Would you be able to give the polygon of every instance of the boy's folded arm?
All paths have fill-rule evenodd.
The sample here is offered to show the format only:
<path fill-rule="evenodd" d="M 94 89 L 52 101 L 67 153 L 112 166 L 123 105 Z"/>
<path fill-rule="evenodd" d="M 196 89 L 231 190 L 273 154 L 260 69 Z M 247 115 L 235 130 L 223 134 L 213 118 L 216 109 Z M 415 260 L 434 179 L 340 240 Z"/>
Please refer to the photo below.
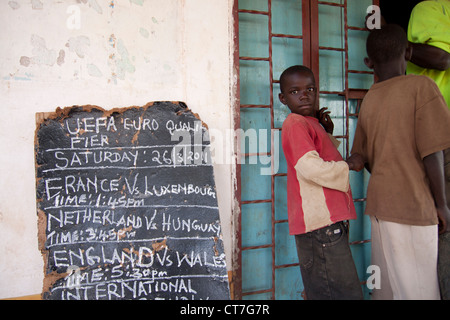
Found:
<path fill-rule="evenodd" d="M 310 151 L 303 155 L 297 162 L 295 166 L 298 179 L 301 179 L 311 181 L 321 186 L 339 191 L 346 192 L 349 190 L 349 165 L 344 161 L 324 161 L 316 151 Z"/>

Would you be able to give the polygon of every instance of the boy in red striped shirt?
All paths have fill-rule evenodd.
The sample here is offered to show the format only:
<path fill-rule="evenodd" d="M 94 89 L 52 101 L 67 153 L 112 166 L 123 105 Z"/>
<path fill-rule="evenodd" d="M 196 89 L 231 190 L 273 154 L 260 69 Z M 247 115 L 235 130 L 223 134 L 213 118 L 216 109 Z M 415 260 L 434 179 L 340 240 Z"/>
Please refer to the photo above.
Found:
<path fill-rule="evenodd" d="M 357 219 L 349 183 L 349 170 L 361 170 L 363 166 L 362 160 L 357 154 L 345 162 L 336 147 L 336 141 L 324 128 L 321 124 L 332 130 L 332 123 L 328 114 L 322 109 L 316 114 L 315 108 L 317 96 L 314 75 L 309 68 L 302 66 L 294 66 L 285 70 L 280 77 L 280 101 L 289 107 L 291 113 L 284 122 L 282 128 L 282 144 L 288 167 L 287 184 L 289 232 L 295 236 L 303 282 L 307 299 L 362 299 L 362 291 L 348 242 L 346 220 Z"/>

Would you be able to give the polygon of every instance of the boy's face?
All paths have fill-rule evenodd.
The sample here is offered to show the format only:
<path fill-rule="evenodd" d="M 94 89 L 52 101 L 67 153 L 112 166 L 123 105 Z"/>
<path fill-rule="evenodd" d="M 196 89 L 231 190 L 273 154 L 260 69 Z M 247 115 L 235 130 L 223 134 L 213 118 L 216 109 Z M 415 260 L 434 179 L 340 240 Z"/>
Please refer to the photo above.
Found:
<path fill-rule="evenodd" d="M 317 97 L 314 78 L 309 73 L 301 73 L 297 72 L 287 76 L 283 82 L 283 92 L 279 94 L 279 98 L 282 103 L 288 106 L 292 113 L 295 113 L 304 116 L 314 116 L 315 112 L 316 97 Z"/>

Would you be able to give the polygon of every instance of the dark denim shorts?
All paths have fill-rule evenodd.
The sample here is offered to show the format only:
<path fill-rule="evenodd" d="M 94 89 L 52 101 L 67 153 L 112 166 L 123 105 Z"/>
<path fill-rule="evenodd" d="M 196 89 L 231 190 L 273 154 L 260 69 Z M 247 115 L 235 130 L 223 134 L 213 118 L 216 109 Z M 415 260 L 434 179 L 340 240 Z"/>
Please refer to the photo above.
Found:
<path fill-rule="evenodd" d="M 362 289 L 350 249 L 348 241 L 348 231 L 347 224 L 343 222 L 339 222 L 328 226 L 308 233 L 295 236 L 298 255 L 303 282 L 307 299 L 312 300 L 358 300 L 363 299 Z"/>

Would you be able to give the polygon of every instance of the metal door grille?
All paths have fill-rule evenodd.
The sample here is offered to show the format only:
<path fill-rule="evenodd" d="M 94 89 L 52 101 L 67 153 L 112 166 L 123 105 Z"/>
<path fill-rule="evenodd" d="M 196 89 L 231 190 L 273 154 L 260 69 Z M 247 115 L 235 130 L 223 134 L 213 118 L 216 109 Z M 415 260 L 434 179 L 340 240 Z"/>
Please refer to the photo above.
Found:
<path fill-rule="evenodd" d="M 241 154 L 240 141 L 238 141 L 238 161 L 252 157 L 269 156 L 275 156 L 274 149 L 279 140 L 274 139 L 280 136 L 281 126 L 275 123 L 274 104 L 274 86 L 279 85 L 279 80 L 274 78 L 273 41 L 277 39 L 296 39 L 302 41 L 303 59 L 296 64 L 303 64 L 310 67 L 316 75 L 316 83 L 320 81 L 319 63 L 321 52 L 331 51 L 343 53 L 343 73 L 344 81 L 342 90 L 320 90 L 319 95 L 323 97 L 332 96 L 342 98 L 343 106 L 343 131 L 335 137 L 344 141 L 342 155 L 348 158 L 350 146 L 350 122 L 352 117 L 356 119 L 359 108 L 359 104 L 368 88 L 350 90 L 349 83 L 349 75 L 355 74 L 372 75 L 372 71 L 349 68 L 349 30 L 366 32 L 364 27 L 348 26 L 348 2 L 354 2 L 358 0 L 338 0 L 334 2 L 311 0 L 301 0 L 301 13 L 302 23 L 298 27 L 302 31 L 298 34 L 294 34 L 273 32 L 273 4 L 284 0 L 268 0 L 264 10 L 257 9 L 239 8 L 240 2 L 249 2 L 244 0 L 235 0 L 235 29 L 239 28 L 236 21 L 240 21 L 246 15 L 265 18 L 267 22 L 267 29 L 264 33 L 268 38 L 268 56 L 251 55 L 245 56 L 239 52 L 239 63 L 252 62 L 260 62 L 268 65 L 269 98 L 267 103 L 253 104 L 239 104 L 238 115 L 251 109 L 257 112 L 270 112 L 270 150 L 257 150 L 257 152 L 247 152 L 246 147 Z M 278 270 L 295 267 L 299 275 L 298 262 L 292 263 L 277 263 L 277 245 L 276 232 L 277 226 L 287 225 L 287 218 L 280 219 L 275 213 L 276 208 L 275 191 L 277 179 L 288 176 L 284 172 L 275 172 L 273 160 L 271 162 L 270 191 L 270 197 L 248 200 L 242 198 L 242 167 L 239 161 L 237 166 L 238 191 L 235 198 L 239 199 L 242 216 L 242 210 L 246 205 L 264 204 L 270 206 L 271 242 L 260 245 L 243 245 L 242 236 L 242 221 L 238 218 L 236 239 L 237 245 L 235 261 L 237 265 L 233 278 L 235 299 L 264 298 L 276 299 L 278 290 L 276 277 Z M 270 281 L 266 282 L 265 287 L 260 289 L 253 289 L 243 288 L 243 283 L 248 275 L 251 268 L 247 266 L 243 272 L 243 254 L 248 254 L 261 249 L 271 250 L 271 268 Z M 338 7 L 342 15 L 342 22 L 343 46 L 333 46 L 319 45 L 319 10 L 325 7 Z M 366 237 L 362 239 L 360 234 L 358 239 L 351 241 L 351 245 L 365 244 L 371 240 Z M 365 197 L 355 198 L 355 202 L 364 203 Z M 262 261 L 255 261 L 255 271 Z M 242 78 L 237 83 L 242 88 Z M 365 12 L 360 15 L 365 17 Z M 239 44 L 238 38 L 235 45 Z M 238 93 L 238 99 L 242 96 Z"/>

